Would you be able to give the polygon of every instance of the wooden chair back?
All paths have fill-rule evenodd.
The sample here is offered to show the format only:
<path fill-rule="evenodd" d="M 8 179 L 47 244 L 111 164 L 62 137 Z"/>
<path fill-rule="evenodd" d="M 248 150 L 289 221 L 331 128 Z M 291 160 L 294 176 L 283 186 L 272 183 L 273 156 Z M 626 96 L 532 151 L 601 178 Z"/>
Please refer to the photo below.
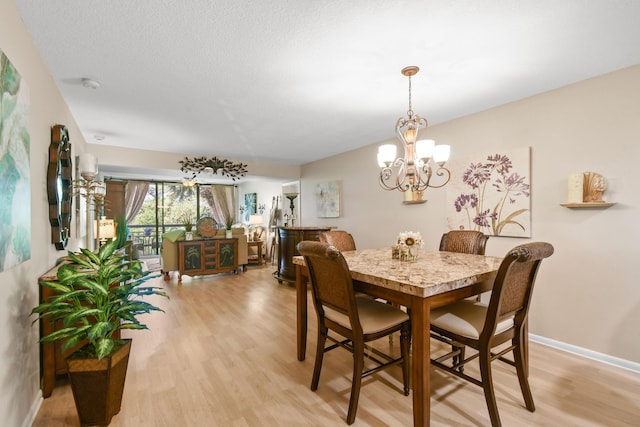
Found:
<path fill-rule="evenodd" d="M 496 276 L 487 312 L 484 328 L 481 334 L 481 339 L 488 339 L 493 336 L 498 323 L 503 319 L 514 316 L 514 329 L 519 331 L 527 317 L 536 276 L 542 260 L 552 255 L 555 250 L 551 244 L 544 242 L 534 242 L 518 246 L 509 251 L 503 260 Z"/>
<path fill-rule="evenodd" d="M 443 251 L 465 253 L 471 254 L 484 255 L 487 241 L 489 237 L 481 232 L 473 230 L 452 230 L 442 235 L 439 251 Z"/>
<path fill-rule="evenodd" d="M 299 252 L 305 259 L 312 285 L 312 294 L 315 308 L 321 323 L 325 323 L 324 307 L 328 307 L 350 318 L 352 328 L 354 332 L 362 334 L 358 316 L 351 274 L 344 258 L 336 247 L 326 243 L 311 241 L 302 241 L 296 246 Z"/>
<path fill-rule="evenodd" d="M 326 243 L 335 247 L 340 251 L 347 251 L 356 250 L 356 245 L 354 239 L 352 235 L 346 231 L 342 230 L 329 230 L 321 233 L 319 237 L 320 242 Z"/>

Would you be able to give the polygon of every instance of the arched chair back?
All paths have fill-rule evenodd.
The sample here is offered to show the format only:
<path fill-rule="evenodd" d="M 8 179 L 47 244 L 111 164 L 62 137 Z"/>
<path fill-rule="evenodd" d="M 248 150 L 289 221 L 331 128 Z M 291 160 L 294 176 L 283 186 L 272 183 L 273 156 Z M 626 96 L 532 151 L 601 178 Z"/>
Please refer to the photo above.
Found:
<path fill-rule="evenodd" d="M 452 230 L 443 234 L 441 240 L 439 250 L 443 251 L 465 253 L 471 254 L 484 255 L 487 241 L 489 237 L 481 232 L 473 230 Z"/>
<path fill-rule="evenodd" d="M 326 243 L 333 246 L 342 252 L 347 251 L 356 250 L 356 245 L 354 239 L 352 235 L 346 231 L 342 230 L 329 230 L 321 233 L 319 237 L 320 242 Z"/>

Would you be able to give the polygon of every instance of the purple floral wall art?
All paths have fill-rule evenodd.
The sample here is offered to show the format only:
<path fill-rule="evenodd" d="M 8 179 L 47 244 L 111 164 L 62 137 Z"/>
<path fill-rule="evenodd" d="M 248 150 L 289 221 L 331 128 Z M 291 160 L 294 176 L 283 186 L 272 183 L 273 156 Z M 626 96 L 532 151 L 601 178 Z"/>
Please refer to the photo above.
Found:
<path fill-rule="evenodd" d="M 448 225 L 450 229 L 462 229 L 477 230 L 489 235 L 515 237 L 531 237 L 530 212 L 530 148 L 496 151 L 486 155 L 474 156 L 472 160 L 460 160 L 452 163 L 452 178 L 447 190 L 447 199 Z"/>

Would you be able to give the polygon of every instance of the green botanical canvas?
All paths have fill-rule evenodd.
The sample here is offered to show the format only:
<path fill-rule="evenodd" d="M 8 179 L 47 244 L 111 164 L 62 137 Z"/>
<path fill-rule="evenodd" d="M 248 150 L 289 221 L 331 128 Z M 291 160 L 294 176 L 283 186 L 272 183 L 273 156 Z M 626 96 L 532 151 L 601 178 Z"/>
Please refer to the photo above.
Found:
<path fill-rule="evenodd" d="M 28 88 L 15 68 L 4 53 L 0 49 L 0 271 L 6 270 L 13 266 L 30 259 L 31 218 L 30 175 L 30 141 L 27 125 L 29 98 Z"/>

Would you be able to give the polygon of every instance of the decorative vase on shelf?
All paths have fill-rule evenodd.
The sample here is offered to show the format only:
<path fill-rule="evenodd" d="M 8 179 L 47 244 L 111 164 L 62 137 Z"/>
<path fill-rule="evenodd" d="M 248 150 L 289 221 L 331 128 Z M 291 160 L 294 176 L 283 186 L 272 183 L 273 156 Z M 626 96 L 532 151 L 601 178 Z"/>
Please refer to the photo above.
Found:
<path fill-rule="evenodd" d="M 230 229 L 226 229 L 225 233 L 225 237 L 228 239 L 231 239 L 232 237 L 232 230 Z"/>
<path fill-rule="evenodd" d="M 589 203 L 601 203 L 604 201 L 602 199 L 606 186 L 603 176 L 597 173 L 591 172 L 584 172 L 583 195 L 583 201 Z"/>
<path fill-rule="evenodd" d="M 185 240 L 189 241 L 193 240 L 193 232 L 189 231 L 188 231 L 186 232 L 185 233 Z"/>

